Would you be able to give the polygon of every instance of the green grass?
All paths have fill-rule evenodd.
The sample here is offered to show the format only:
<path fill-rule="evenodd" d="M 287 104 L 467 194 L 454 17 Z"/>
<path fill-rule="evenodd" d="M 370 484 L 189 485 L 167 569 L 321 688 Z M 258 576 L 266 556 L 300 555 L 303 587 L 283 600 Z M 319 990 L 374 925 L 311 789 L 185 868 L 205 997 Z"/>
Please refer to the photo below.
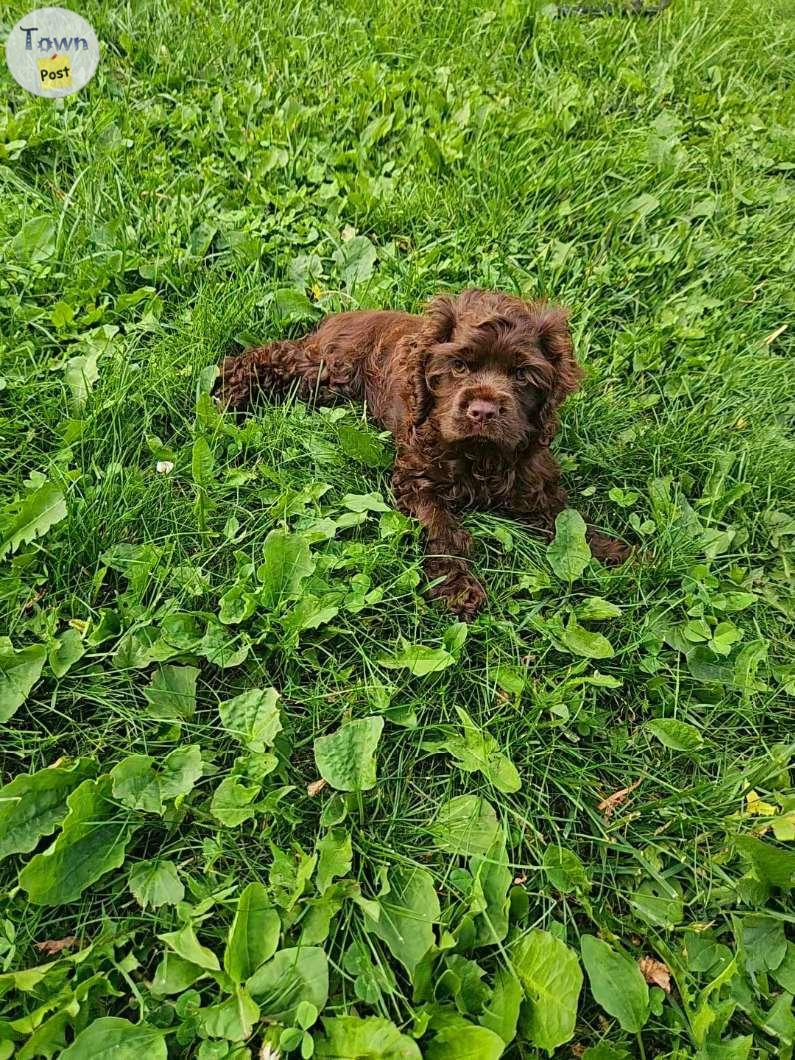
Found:
<path fill-rule="evenodd" d="M 557 1055 L 728 1058 L 793 1055 L 795 978 L 793 730 L 793 415 L 792 322 L 795 24 L 791 5 L 677 1 L 659 18 L 550 18 L 519 3 L 290 4 L 137 0 L 81 5 L 104 46 L 91 86 L 60 104 L 27 96 L 3 69 L 0 120 L 0 542 L 0 680 L 2 781 L 39 776 L 0 794 L 0 1057 L 54 1057 L 83 1032 L 68 1058 L 98 1056 L 103 1032 L 145 1056 L 257 1057 L 264 1041 L 324 1056 L 475 1058 Z M 591 563 L 571 585 L 555 576 L 542 541 L 495 513 L 468 517 L 490 603 L 467 633 L 424 599 L 418 528 L 378 505 L 320 536 L 365 494 L 389 495 L 390 447 L 353 407 L 334 411 L 265 402 L 240 426 L 211 408 L 207 368 L 244 342 L 302 332 L 326 311 L 374 305 L 416 309 L 434 292 L 469 285 L 500 288 L 567 303 L 587 382 L 566 408 L 557 447 L 575 509 L 638 546 L 638 561 L 616 571 Z M 281 950 L 312 942 L 327 954 L 329 997 L 278 965 L 272 977 L 287 996 L 216 970 L 163 983 L 164 935 L 189 925 L 222 962 L 233 917 L 250 931 L 249 970 L 270 953 L 262 920 L 245 912 L 249 897 L 278 910 Z M 324 756 L 318 739 L 366 717 L 384 719 L 372 788 L 308 795 Z M 246 742 L 220 706 L 246 689 L 277 689 L 282 731 Z M 482 848 L 445 825 L 448 800 L 464 795 L 492 821 Z M 621 614 L 580 622 L 591 635 L 573 650 L 566 617 L 590 597 L 606 598 Z M 21 502 L 48 494 L 52 526 L 11 539 Z M 66 786 L 45 829 L 28 819 L 52 764 Z M 632 964 L 649 955 L 669 965 L 673 990 L 646 992 Z M 196 677 L 196 690 L 152 707 L 146 690 L 175 674 Z M 390 1021 L 406 1038 L 375 1048 L 376 1024 L 334 1022 L 344 1015 Z M 201 774 L 175 777 L 167 754 L 196 744 Z M 141 864 L 158 866 L 156 905 L 141 908 Z M 289 585 L 273 573 L 283 552 L 307 566 Z M 368 755 L 341 751 L 336 770 L 365 769 Z M 70 935 L 77 941 L 53 958 L 34 947 Z M 26 8 L 14 0 L 0 17 L 4 37 Z M 243 822 L 230 824 L 215 794 L 221 784 Z M 610 816 L 597 808 L 606 795 L 634 786 Z M 67 667 L 51 655 L 63 635 L 77 658 Z M 417 676 L 417 644 L 439 668 Z M 173 777 L 170 796 L 155 792 L 161 766 Z M 317 599 L 303 630 L 296 598 Z M 66 821 L 65 793 L 86 777 Z M 51 960 L 41 977 L 15 974 Z M 406 951 L 431 947 L 416 968 Z M 403 942 L 382 927 L 397 916 Z"/>

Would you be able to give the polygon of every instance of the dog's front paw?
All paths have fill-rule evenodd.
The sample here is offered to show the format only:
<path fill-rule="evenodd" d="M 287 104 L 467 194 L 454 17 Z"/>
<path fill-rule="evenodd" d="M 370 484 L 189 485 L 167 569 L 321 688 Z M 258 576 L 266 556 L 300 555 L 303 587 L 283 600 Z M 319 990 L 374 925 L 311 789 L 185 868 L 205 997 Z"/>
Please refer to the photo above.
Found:
<path fill-rule="evenodd" d="M 486 591 L 476 577 L 467 570 L 457 569 L 449 574 L 445 580 L 431 589 L 429 594 L 432 598 L 442 601 L 456 616 L 462 622 L 471 622 L 487 600 Z"/>

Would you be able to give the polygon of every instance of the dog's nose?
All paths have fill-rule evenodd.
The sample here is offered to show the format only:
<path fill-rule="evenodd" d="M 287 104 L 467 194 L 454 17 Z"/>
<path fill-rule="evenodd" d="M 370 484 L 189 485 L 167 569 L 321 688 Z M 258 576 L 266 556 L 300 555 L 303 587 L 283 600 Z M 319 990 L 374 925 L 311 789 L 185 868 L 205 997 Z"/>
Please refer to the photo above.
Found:
<path fill-rule="evenodd" d="M 496 418 L 499 413 L 499 407 L 496 402 L 484 399 L 474 399 L 469 404 L 467 408 L 467 417 L 475 423 L 483 424 Z"/>

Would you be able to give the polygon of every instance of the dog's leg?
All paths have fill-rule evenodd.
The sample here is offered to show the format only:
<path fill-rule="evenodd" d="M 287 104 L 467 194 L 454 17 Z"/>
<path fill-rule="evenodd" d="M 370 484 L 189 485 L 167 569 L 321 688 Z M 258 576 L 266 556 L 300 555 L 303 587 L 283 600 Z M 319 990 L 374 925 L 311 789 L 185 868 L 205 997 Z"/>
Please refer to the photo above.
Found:
<path fill-rule="evenodd" d="M 309 336 L 303 339 L 276 341 L 264 346 L 250 349 L 237 356 L 227 357 L 221 364 L 215 391 L 216 399 L 221 408 L 244 412 L 248 407 L 257 391 L 277 394 L 285 393 L 294 388 L 301 399 L 322 404 L 331 404 L 342 399 L 359 396 L 359 387 L 354 371 L 339 365 L 330 367 L 324 360 L 322 350 Z"/>
<path fill-rule="evenodd" d="M 463 621 L 471 621 L 486 601 L 486 592 L 471 572 L 467 559 L 472 546 L 472 536 L 460 526 L 453 515 L 434 495 L 433 485 L 409 464 L 403 464 L 399 450 L 392 481 L 397 504 L 401 511 L 419 520 L 425 533 L 425 554 L 424 571 L 429 581 L 436 582 L 429 591 L 429 596 L 441 600 Z"/>

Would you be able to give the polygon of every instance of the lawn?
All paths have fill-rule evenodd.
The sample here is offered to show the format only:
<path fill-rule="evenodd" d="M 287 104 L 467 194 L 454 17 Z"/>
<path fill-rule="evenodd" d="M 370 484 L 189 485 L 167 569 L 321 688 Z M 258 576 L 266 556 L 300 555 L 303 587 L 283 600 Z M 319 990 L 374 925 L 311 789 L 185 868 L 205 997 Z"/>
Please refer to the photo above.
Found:
<path fill-rule="evenodd" d="M 795 795 L 793 769 L 795 482 L 792 419 L 795 14 L 790 3 L 678 0 L 656 18 L 564 16 L 523 3 L 204 0 L 77 4 L 103 42 L 99 69 L 89 87 L 60 103 L 29 96 L 1 69 L 0 168 L 0 1058 L 320 1057 L 449 1060 L 508 1058 L 792 1057 L 795 1035 Z M 209 396 L 217 360 L 251 342 L 303 332 L 328 311 L 371 306 L 418 309 L 431 294 L 476 284 L 568 304 L 585 386 L 566 406 L 557 442 L 573 510 L 636 546 L 633 562 L 604 569 L 574 535 L 553 547 L 498 513 L 467 517 L 490 602 L 467 627 L 425 600 L 419 528 L 391 507 L 391 443 L 352 405 L 326 409 L 263 400 L 245 422 L 219 414 Z M 3 41 L 27 6 L 14 0 L 0 14 Z"/>

